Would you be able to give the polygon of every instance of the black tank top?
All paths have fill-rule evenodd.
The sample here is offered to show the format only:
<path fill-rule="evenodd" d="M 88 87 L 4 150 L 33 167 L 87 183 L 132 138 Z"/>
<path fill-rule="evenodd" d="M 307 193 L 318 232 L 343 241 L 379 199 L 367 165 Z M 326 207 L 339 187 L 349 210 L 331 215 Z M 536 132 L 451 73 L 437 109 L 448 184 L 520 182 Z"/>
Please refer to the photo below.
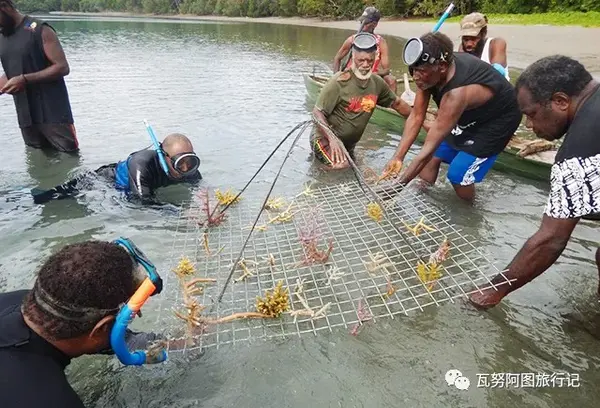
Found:
<path fill-rule="evenodd" d="M 66 86 L 64 79 L 62 77 L 54 81 L 27 85 L 25 90 L 13 96 L 16 108 L 19 126 L 22 128 L 37 124 L 73 124 L 73 118 Z M 54 30 L 48 23 L 25 15 L 21 24 L 17 26 L 14 33 L 7 37 L 0 35 L 0 60 L 5 73 L 8 79 L 21 75 L 40 71 L 50 66 L 43 50 L 42 33 L 43 24 Z"/>
<path fill-rule="evenodd" d="M 491 89 L 494 95 L 489 101 L 480 107 L 463 112 L 457 124 L 460 128 L 461 132 L 466 131 L 474 141 L 473 148 L 460 149 L 479 157 L 488 155 L 493 151 L 499 152 L 503 150 L 521 120 L 522 115 L 519 109 L 515 90 L 511 83 L 491 65 L 470 54 L 461 52 L 453 54 L 456 68 L 454 75 L 448 83 L 440 89 L 434 88 L 431 95 L 439 108 L 442 99 L 445 94 L 453 89 L 473 84 L 483 85 Z M 446 138 L 451 145 L 460 145 L 454 132 Z M 479 127 L 485 127 L 487 131 L 477 132 Z M 498 126 L 491 125 L 491 121 L 498 121 Z M 499 129 L 490 133 L 491 129 Z M 507 129 L 508 133 L 501 130 Z"/>

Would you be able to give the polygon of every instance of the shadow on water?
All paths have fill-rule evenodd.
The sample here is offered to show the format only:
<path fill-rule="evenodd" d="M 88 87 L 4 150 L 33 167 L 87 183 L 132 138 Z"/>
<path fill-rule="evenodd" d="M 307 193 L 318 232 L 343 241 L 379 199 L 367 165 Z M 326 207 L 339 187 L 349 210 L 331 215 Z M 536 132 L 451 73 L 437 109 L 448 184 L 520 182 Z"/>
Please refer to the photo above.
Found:
<path fill-rule="evenodd" d="M 112 188 L 99 187 L 77 198 L 36 206 L 20 191 L 36 186 L 48 188 L 76 173 L 120 160 L 149 143 L 142 121 L 148 117 L 159 136 L 176 131 L 189 135 L 202 161 L 203 186 L 240 189 L 280 139 L 298 123 L 308 118 L 312 104 L 307 99 L 301 73 L 311 71 L 315 64 L 330 63 L 336 50 L 350 32 L 317 28 L 262 24 L 218 24 L 210 22 L 163 22 L 84 19 L 53 19 L 72 67 L 67 82 L 81 145 L 81 157 L 53 162 L 23 148 L 11 100 L 0 97 L 0 115 L 6 136 L 0 185 L 3 192 L 0 209 L 0 287 L 2 291 L 31 286 L 36 268 L 48 255 L 65 244 L 85 239 L 113 239 L 120 235 L 130 237 L 152 258 L 161 272 L 169 274 L 176 217 L 171 212 L 125 204 Z M 123 368 L 115 358 L 86 356 L 71 363 L 67 375 L 89 407 L 187 407 L 192 406 L 389 407 L 533 407 L 596 406 L 599 399 L 600 355 L 597 345 L 597 302 L 593 298 L 598 276 L 592 259 L 598 239 L 595 224 L 582 223 L 564 254 L 550 271 L 510 296 L 492 312 L 478 312 L 463 301 L 366 325 L 356 338 L 341 330 L 307 337 L 253 342 L 209 350 L 203 357 L 190 360 L 174 354 L 169 362 L 158 367 Z M 537 228 L 547 196 L 547 183 L 538 183 L 493 171 L 478 188 L 478 199 L 473 208 L 458 202 L 445 177 L 445 168 L 437 184 L 422 194 L 473 239 L 473 244 L 490 255 L 502 269 Z M 581 374 L 581 388 L 487 389 L 476 387 L 477 373 L 566 371 Z M 277 186 L 294 191 L 311 178 L 333 183 L 354 178 L 351 173 L 325 173 L 311 162 L 308 138 L 305 134 L 291 156 Z M 396 148 L 402 129 L 383 129 L 370 124 L 356 151 L 362 165 L 380 171 Z M 174 204 L 191 200 L 196 190 L 177 186 L 159 191 L 160 200 Z M 450 367 L 462 370 L 474 385 L 466 392 L 447 385 L 443 377 Z M 278 154 L 253 183 L 261 192 L 268 188 L 283 157 Z M 157 304 L 151 301 L 135 328 L 153 331 Z M 402 40 L 390 38 L 394 70 L 400 73 Z"/>

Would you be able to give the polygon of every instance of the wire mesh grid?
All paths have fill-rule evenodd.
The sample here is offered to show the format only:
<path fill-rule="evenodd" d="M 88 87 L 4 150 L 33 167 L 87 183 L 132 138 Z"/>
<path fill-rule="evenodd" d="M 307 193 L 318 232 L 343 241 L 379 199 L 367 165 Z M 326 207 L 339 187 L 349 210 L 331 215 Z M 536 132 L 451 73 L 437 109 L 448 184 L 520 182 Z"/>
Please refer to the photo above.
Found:
<path fill-rule="evenodd" d="M 362 191 L 359 183 L 354 181 L 341 184 L 319 185 L 314 184 L 290 199 L 277 211 L 265 210 L 251 236 L 221 301 L 216 300 L 264 201 L 245 198 L 228 209 L 223 224 L 209 228 L 205 236 L 197 221 L 206 219 L 201 202 L 191 202 L 180 217 L 173 245 L 171 264 L 174 268 L 183 256 L 196 263 L 196 277 L 212 278 L 216 281 L 206 285 L 198 300 L 204 306 L 203 317 L 216 320 L 235 313 L 256 312 L 256 299 L 281 282 L 289 291 L 289 312 L 277 318 L 243 319 L 220 323 L 209 323 L 200 331 L 195 332 L 194 342 L 182 350 L 223 345 L 256 339 L 290 335 L 298 335 L 342 328 L 355 332 L 367 320 L 405 315 L 432 305 L 439 305 L 487 288 L 509 283 L 506 277 L 503 282 L 493 284 L 489 278 L 499 272 L 467 235 L 463 235 L 426 196 L 407 189 L 395 197 L 385 197 L 385 217 L 378 222 L 367 214 L 367 205 L 372 201 Z M 175 274 L 167 273 L 161 302 L 168 302 L 169 307 L 161 307 L 160 320 L 164 327 L 180 327 L 185 323 L 175 317 L 172 306 L 183 310 L 181 290 Z M 429 258 L 445 241 L 450 243 L 449 255 L 442 265 L 439 276 L 429 276 L 417 273 L 418 261 L 426 264 Z M 292 216 L 287 222 L 277 222 L 277 216 L 287 209 Z M 414 227 L 420 222 L 426 225 L 415 234 Z M 333 248 L 327 257 L 329 245 Z"/>

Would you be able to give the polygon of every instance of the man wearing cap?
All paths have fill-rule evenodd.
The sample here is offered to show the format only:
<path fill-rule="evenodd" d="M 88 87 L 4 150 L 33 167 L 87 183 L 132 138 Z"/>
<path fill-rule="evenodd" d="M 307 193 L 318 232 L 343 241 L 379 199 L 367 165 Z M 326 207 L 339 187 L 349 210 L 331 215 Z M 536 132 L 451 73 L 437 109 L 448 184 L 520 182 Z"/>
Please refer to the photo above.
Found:
<path fill-rule="evenodd" d="M 379 75 L 372 75 L 377 51 L 377 39 L 373 34 L 362 32 L 355 36 L 352 45 L 351 65 L 349 69 L 335 74 L 330 78 L 323 88 L 313 110 L 313 117 L 316 123 L 310 138 L 312 150 L 318 160 L 329 168 L 334 169 L 348 168 L 349 164 L 343 151 L 341 144 L 348 150 L 349 154 L 353 157 L 354 148 L 362 136 L 376 105 L 393 108 L 401 115 L 406 118 L 411 113 L 411 107 L 394 93 Z"/>
<path fill-rule="evenodd" d="M 464 17 L 460 23 L 461 33 L 461 41 L 458 52 L 466 52 L 479 58 L 488 64 L 492 65 L 510 81 L 507 60 L 507 45 L 504 39 L 497 37 L 487 37 L 487 31 L 488 19 L 484 14 L 475 12 Z"/>
<path fill-rule="evenodd" d="M 425 118 L 430 99 L 433 98 L 439 108 L 437 117 L 429 129 L 421 150 L 399 178 L 399 183 L 406 184 L 417 176 L 430 184 L 435 184 L 442 161 L 449 164 L 447 176 L 458 197 L 471 203 L 475 196 L 475 184 L 482 181 L 500 153 L 504 150 L 520 123 L 522 116 L 518 106 L 514 88 L 497 70 L 469 53 L 453 53 L 453 42 L 444 34 L 437 32 L 410 39 L 405 46 L 403 56 L 417 87 L 415 103 L 404 128 L 402 137 L 396 153 L 385 169 L 387 173 L 399 168 L 414 141 Z"/>
<path fill-rule="evenodd" d="M 381 17 L 381 13 L 377 8 L 370 6 L 365 9 L 359 20 L 361 24 L 359 31 L 373 34 L 376 38 L 377 48 L 376 55 L 372 70 L 375 74 L 383 78 L 393 92 L 396 92 L 397 86 L 396 78 L 390 74 L 388 46 L 384 38 L 374 32 Z M 336 72 L 350 68 L 352 61 L 351 57 L 353 40 L 356 34 L 348 37 L 335 55 L 333 65 L 333 71 Z M 350 52 L 350 55 L 344 67 L 342 67 L 342 61 Z"/>

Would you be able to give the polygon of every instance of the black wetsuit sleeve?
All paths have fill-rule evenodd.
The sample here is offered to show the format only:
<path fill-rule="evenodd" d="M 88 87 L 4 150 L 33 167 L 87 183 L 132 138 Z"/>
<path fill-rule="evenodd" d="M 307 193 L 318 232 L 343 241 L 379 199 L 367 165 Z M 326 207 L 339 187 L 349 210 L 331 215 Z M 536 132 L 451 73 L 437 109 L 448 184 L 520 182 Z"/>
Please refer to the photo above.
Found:
<path fill-rule="evenodd" d="M 148 159 L 148 155 L 145 151 L 134 154 L 131 158 L 128 164 L 129 178 L 131 193 L 143 200 L 151 200 L 154 193 L 153 182 L 153 171 L 151 162 Z"/>

